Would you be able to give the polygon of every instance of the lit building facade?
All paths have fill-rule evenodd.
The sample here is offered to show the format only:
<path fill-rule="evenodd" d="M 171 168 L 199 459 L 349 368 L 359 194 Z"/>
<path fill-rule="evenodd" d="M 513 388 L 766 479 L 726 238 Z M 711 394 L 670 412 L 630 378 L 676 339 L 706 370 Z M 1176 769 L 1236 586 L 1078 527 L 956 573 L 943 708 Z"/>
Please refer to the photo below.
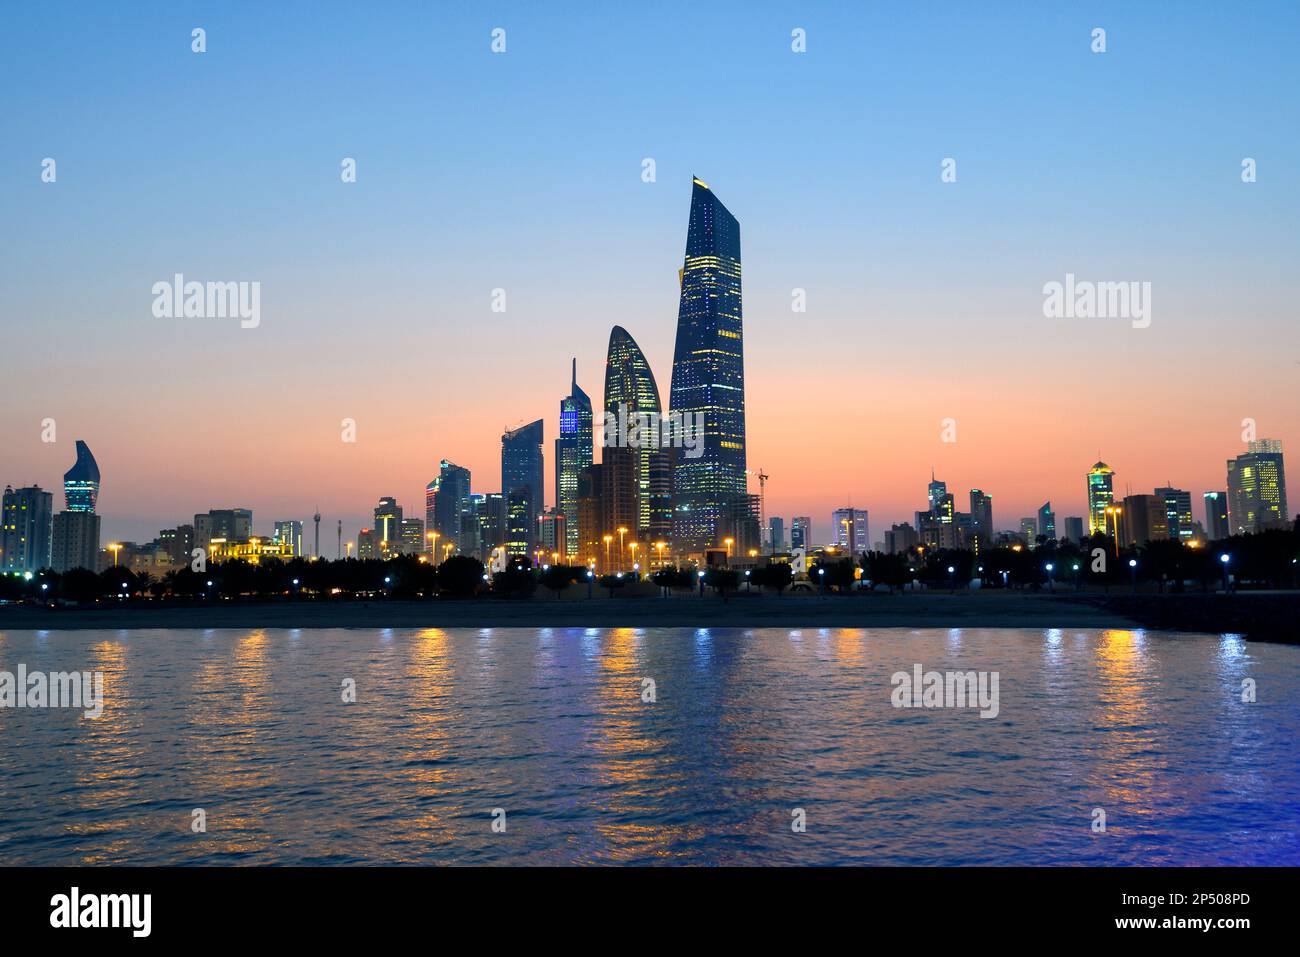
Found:
<path fill-rule="evenodd" d="M 278 542 L 289 545 L 291 549 L 290 554 L 295 557 L 303 555 L 302 548 L 303 522 L 295 520 L 280 520 L 275 522 L 274 538 Z"/>
<path fill-rule="evenodd" d="M 400 528 L 403 517 L 403 509 L 392 496 L 382 496 L 373 512 L 374 522 L 374 532 L 381 544 L 381 548 L 387 548 L 400 542 L 401 538 Z"/>
<path fill-rule="evenodd" d="M 698 555 L 719 544 L 719 532 L 731 511 L 732 502 L 747 494 L 740 227 L 737 221 L 704 182 L 694 178 L 684 263 L 680 275 L 680 297 L 669 406 L 673 414 L 691 414 L 703 427 L 701 454 L 693 458 L 676 451 L 672 470 L 673 546 L 677 553 Z"/>
<path fill-rule="evenodd" d="M 1264 439 L 1248 443 L 1248 452 L 1227 462 L 1227 478 L 1230 527 L 1234 534 L 1258 533 L 1266 529 L 1288 527 L 1292 519 L 1287 504 L 1282 446 L 1280 440 Z"/>
<path fill-rule="evenodd" d="M 847 507 L 833 511 L 831 520 L 832 526 L 831 543 L 843 548 L 851 550 L 854 555 L 870 551 L 870 543 L 868 523 L 868 511 Z"/>
<path fill-rule="evenodd" d="M 1110 534 L 1112 530 L 1112 517 L 1105 510 L 1114 506 L 1114 493 L 1113 489 L 1114 471 L 1103 462 L 1097 461 L 1087 474 L 1088 525 L 1089 535 L 1098 534 Z"/>
<path fill-rule="evenodd" d="M 670 464 L 659 427 L 662 423 L 662 407 L 656 381 L 643 352 L 629 333 L 620 326 L 614 326 L 609 337 L 605 378 L 602 495 L 608 515 L 602 533 L 626 527 L 632 539 L 641 543 L 665 539 L 671 534 Z"/>
<path fill-rule="evenodd" d="M 294 557 L 293 546 L 289 543 L 270 538 L 251 537 L 245 540 L 229 540 L 222 538 L 214 538 L 209 541 L 208 560 L 217 563 L 238 559 L 257 565 L 263 560 L 272 558 L 287 562 Z"/>
<path fill-rule="evenodd" d="M 560 401 L 559 434 L 555 443 L 556 493 L 557 509 L 565 518 L 565 538 L 561 552 L 571 560 L 578 555 L 581 536 L 578 509 L 579 473 L 593 464 L 593 410 L 591 400 L 576 382 L 576 357 L 573 361 L 570 393 Z"/>
<path fill-rule="evenodd" d="M 1171 487 L 1154 488 L 1154 494 L 1164 502 L 1166 511 L 1166 522 L 1168 537 L 1186 543 L 1195 539 L 1196 529 L 1192 515 L 1191 492 Z"/>
<path fill-rule="evenodd" d="M 506 512 L 506 549 L 511 554 L 525 555 L 531 551 L 539 529 L 539 520 L 543 510 L 544 483 L 543 420 L 538 420 L 502 435 L 502 494 Z"/>
<path fill-rule="evenodd" d="M 11 572 L 33 572 L 52 566 L 52 539 L 53 495 L 34 485 L 16 489 L 6 487 L 0 507 L 0 570 Z"/>
<path fill-rule="evenodd" d="M 65 510 L 72 512 L 95 512 L 99 493 L 101 476 L 96 460 L 84 441 L 76 440 L 76 460 L 71 469 L 64 474 Z"/>

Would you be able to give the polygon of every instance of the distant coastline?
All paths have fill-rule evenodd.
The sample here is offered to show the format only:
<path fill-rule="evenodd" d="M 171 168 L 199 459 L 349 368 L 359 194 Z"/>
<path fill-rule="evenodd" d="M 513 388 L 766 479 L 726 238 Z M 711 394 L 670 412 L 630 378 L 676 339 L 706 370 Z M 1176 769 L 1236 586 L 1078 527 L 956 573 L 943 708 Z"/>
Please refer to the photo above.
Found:
<path fill-rule="evenodd" d="M 728 598 L 688 596 L 623 598 L 507 599 L 223 601 L 210 605 L 147 601 L 53 609 L 27 605 L 0 605 L 0 630 L 283 628 L 665 627 L 792 628 L 850 627 L 899 628 L 1141 628 L 1208 633 L 1240 633 L 1253 640 L 1300 643 L 1300 592 L 1275 592 L 1228 595 L 1132 595 L 929 592 L 924 594 L 836 596 L 735 596 Z"/>

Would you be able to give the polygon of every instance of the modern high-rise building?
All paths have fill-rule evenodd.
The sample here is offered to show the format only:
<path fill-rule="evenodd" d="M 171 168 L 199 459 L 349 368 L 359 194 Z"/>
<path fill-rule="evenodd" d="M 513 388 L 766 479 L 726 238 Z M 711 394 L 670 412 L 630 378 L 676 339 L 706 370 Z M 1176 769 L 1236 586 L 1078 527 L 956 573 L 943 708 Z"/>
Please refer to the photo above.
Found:
<path fill-rule="evenodd" d="M 1114 505 L 1114 493 L 1113 489 L 1114 471 L 1103 462 L 1097 461 L 1087 475 L 1088 526 L 1089 535 L 1098 534 L 1110 534 L 1112 530 L 1111 517 L 1107 515 L 1106 510 Z"/>
<path fill-rule="evenodd" d="M 594 561 L 599 569 L 604 572 L 602 544 L 604 507 L 601 497 L 603 485 L 603 465 L 594 464 L 580 471 L 577 494 L 578 521 L 581 532 L 577 554 L 573 560 L 575 564 L 590 564 Z"/>
<path fill-rule="evenodd" d="M 1019 524 L 1019 534 L 1031 548 L 1036 542 L 1038 531 L 1038 520 L 1034 515 L 1029 517 L 1022 517 Z"/>
<path fill-rule="evenodd" d="M 927 497 L 929 504 L 929 510 L 933 513 L 938 512 L 947 493 L 946 482 L 936 480 L 932 468 L 932 479 L 927 488 Z"/>
<path fill-rule="evenodd" d="M 541 519 L 539 543 L 543 553 L 543 563 L 549 563 L 553 561 L 563 563 L 565 559 L 565 554 L 567 530 L 567 520 L 565 515 L 556 507 L 545 512 Z"/>
<path fill-rule="evenodd" d="M 85 442 L 81 440 L 76 440 L 76 462 L 64 475 L 65 510 L 72 512 L 95 512 L 100 486 L 100 472 L 95 459 Z"/>
<path fill-rule="evenodd" d="M 973 535 L 978 535 L 980 542 L 986 545 L 991 544 L 994 538 L 992 503 L 992 497 L 979 489 L 970 489 L 970 498 L 971 530 Z"/>
<path fill-rule="evenodd" d="M 791 520 L 791 549 L 804 548 L 811 548 L 811 519 L 806 516 L 794 516 Z"/>
<path fill-rule="evenodd" d="M 1229 518 L 1228 491 L 1211 491 L 1203 494 L 1206 518 L 1205 526 L 1208 538 L 1212 541 L 1222 540 L 1231 536 Z"/>
<path fill-rule="evenodd" d="M 733 502 L 747 494 L 740 229 L 738 222 L 703 181 L 694 178 L 687 239 L 680 281 L 679 311 L 672 373 L 670 409 L 673 415 L 689 415 L 702 426 L 701 454 L 693 457 L 676 448 L 672 470 L 673 548 L 679 554 L 702 554 L 707 548 L 718 547 L 730 515 L 734 514 Z"/>
<path fill-rule="evenodd" d="M 52 556 L 51 567 L 57 572 L 63 573 L 74 568 L 83 568 L 93 572 L 98 570 L 101 520 L 99 515 L 92 512 L 67 510 L 54 515 L 52 525 Z"/>
<path fill-rule="evenodd" d="M 373 512 L 374 522 L 374 533 L 380 544 L 380 549 L 384 551 L 395 548 L 401 542 L 401 523 L 403 519 L 403 509 L 392 496 L 382 496 Z"/>
<path fill-rule="evenodd" d="M 1084 538 L 1084 522 L 1082 517 L 1068 516 L 1063 521 L 1063 525 L 1065 536 L 1069 541 L 1078 544 L 1082 542 Z"/>
<path fill-rule="evenodd" d="M 1127 546 L 1142 546 L 1154 540 L 1166 540 L 1170 538 L 1165 499 L 1158 495 L 1137 494 L 1126 496 L 1122 502 L 1122 515 L 1120 525 L 1123 543 Z"/>
<path fill-rule="evenodd" d="M 226 541 L 244 541 L 252 537 L 252 510 L 243 508 L 213 509 L 205 513 L 195 514 L 193 523 L 195 547 L 201 548 L 207 551 L 212 540 L 220 538 Z"/>
<path fill-rule="evenodd" d="M 1171 487 L 1154 488 L 1154 494 L 1164 502 L 1166 510 L 1166 525 L 1169 538 L 1186 543 L 1194 539 L 1195 527 L 1192 516 L 1191 492 Z"/>
<path fill-rule="evenodd" d="M 419 555 L 427 550 L 427 542 L 425 536 L 425 524 L 422 519 L 414 518 L 403 518 L 399 524 L 398 532 L 401 552 L 408 555 Z M 438 542 L 438 559 L 454 550 L 456 540 L 450 538 L 447 542 Z M 453 547 L 447 549 L 448 544 Z"/>
<path fill-rule="evenodd" d="M 11 572 L 34 572 L 52 566 L 52 541 L 53 495 L 35 485 L 16 489 L 6 487 L 0 505 L 0 570 Z"/>
<path fill-rule="evenodd" d="M 193 525 L 181 525 L 174 528 L 160 530 L 159 537 L 159 542 L 167 554 L 170 565 L 176 566 L 189 565 L 193 557 L 192 552 L 194 545 L 195 531 Z"/>
<path fill-rule="evenodd" d="M 544 421 L 540 419 L 502 434 L 502 493 L 506 515 L 506 547 L 510 554 L 528 554 L 537 539 L 545 489 L 544 478 L 544 457 L 542 447 L 544 432 Z"/>
<path fill-rule="evenodd" d="M 1287 528 L 1292 520 L 1287 504 L 1282 446 L 1279 440 L 1263 439 L 1248 443 L 1248 451 L 1227 462 L 1227 475 L 1230 527 L 1234 534 L 1257 533 L 1269 528 Z"/>
<path fill-rule="evenodd" d="M 290 546 L 289 556 L 298 557 L 303 555 L 302 548 L 303 522 L 295 520 L 281 520 L 274 523 L 274 542 Z"/>
<path fill-rule="evenodd" d="M 470 510 L 471 474 L 469 470 L 444 459 L 439 462 L 439 475 L 426 486 L 426 503 L 425 532 L 437 532 L 438 544 L 453 543 L 465 548 L 461 541 L 464 525 L 462 519 Z"/>
<path fill-rule="evenodd" d="M 570 394 L 560 401 L 559 434 L 555 443 L 556 490 L 557 509 L 564 517 L 565 538 L 562 548 L 557 549 L 571 559 L 579 554 L 580 526 L 578 511 L 578 495 L 579 473 L 593 464 L 593 411 L 591 400 L 576 382 L 576 357 L 573 362 Z"/>
<path fill-rule="evenodd" d="M 491 555 L 492 549 L 506 545 L 507 531 L 506 506 L 505 496 L 501 492 L 484 493 L 476 506 L 479 529 L 480 551 L 479 557 L 485 559 Z"/>
<path fill-rule="evenodd" d="M 1044 537 L 1050 541 L 1057 540 L 1055 514 L 1051 507 L 1050 499 L 1042 505 L 1037 513 L 1037 534 Z"/>
<path fill-rule="evenodd" d="M 769 551 L 773 553 L 785 552 L 785 531 L 784 520 L 779 517 L 769 517 L 768 541 Z"/>
<path fill-rule="evenodd" d="M 671 535 L 670 464 L 660 431 L 662 408 L 656 382 L 647 360 L 636 342 L 623 327 L 614 326 L 609 337 L 605 380 L 602 495 L 608 516 L 604 533 L 627 527 L 630 541 L 646 543 L 662 540 Z"/>
<path fill-rule="evenodd" d="M 834 510 L 831 520 L 832 526 L 831 543 L 839 547 L 851 550 L 856 555 L 870 550 L 870 543 L 867 511 L 850 507 Z"/>

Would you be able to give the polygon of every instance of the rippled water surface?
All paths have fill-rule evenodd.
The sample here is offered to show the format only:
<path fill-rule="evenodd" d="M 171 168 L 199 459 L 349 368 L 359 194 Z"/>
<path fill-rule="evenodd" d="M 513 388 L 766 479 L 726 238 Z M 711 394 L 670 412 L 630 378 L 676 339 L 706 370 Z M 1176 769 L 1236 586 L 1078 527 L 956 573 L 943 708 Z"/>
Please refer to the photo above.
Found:
<path fill-rule="evenodd" d="M 1300 864 L 1300 648 L 1154 632 L 1004 630 L 378 629 L 367 630 L 0 632 L 0 669 L 104 671 L 106 708 L 97 720 L 75 711 L 0 708 L 0 864 L 660 863 L 733 864 Z M 925 669 L 999 671 L 1000 714 L 983 720 L 976 710 L 902 710 L 892 707 L 890 676 L 920 663 Z M 194 808 L 207 811 L 207 834 L 190 831 Z M 1256 680 L 1258 701 L 1241 703 L 1244 678 Z M 1105 810 L 1107 831 L 1093 833 L 1093 808 Z M 346 678 L 356 680 L 357 702 L 341 701 Z M 806 833 L 791 830 L 794 808 L 806 812 Z M 643 701 L 643 678 L 654 679 L 656 701 Z M 505 811 L 505 833 L 491 829 L 496 808 Z"/>

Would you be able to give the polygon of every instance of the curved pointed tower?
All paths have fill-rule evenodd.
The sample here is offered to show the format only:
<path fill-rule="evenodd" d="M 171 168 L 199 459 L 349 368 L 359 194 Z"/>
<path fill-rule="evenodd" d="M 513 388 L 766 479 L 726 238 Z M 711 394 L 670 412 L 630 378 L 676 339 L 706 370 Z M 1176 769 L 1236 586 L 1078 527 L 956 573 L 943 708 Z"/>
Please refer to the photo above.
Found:
<path fill-rule="evenodd" d="M 703 181 L 694 178 L 685 257 L 680 279 L 679 313 L 669 406 L 672 414 L 694 414 L 703 425 L 703 441 L 699 456 L 689 457 L 683 449 L 675 449 L 672 473 L 673 551 L 683 554 L 699 553 L 710 547 L 719 547 L 737 504 L 747 494 L 740 236 L 739 223 Z"/>

